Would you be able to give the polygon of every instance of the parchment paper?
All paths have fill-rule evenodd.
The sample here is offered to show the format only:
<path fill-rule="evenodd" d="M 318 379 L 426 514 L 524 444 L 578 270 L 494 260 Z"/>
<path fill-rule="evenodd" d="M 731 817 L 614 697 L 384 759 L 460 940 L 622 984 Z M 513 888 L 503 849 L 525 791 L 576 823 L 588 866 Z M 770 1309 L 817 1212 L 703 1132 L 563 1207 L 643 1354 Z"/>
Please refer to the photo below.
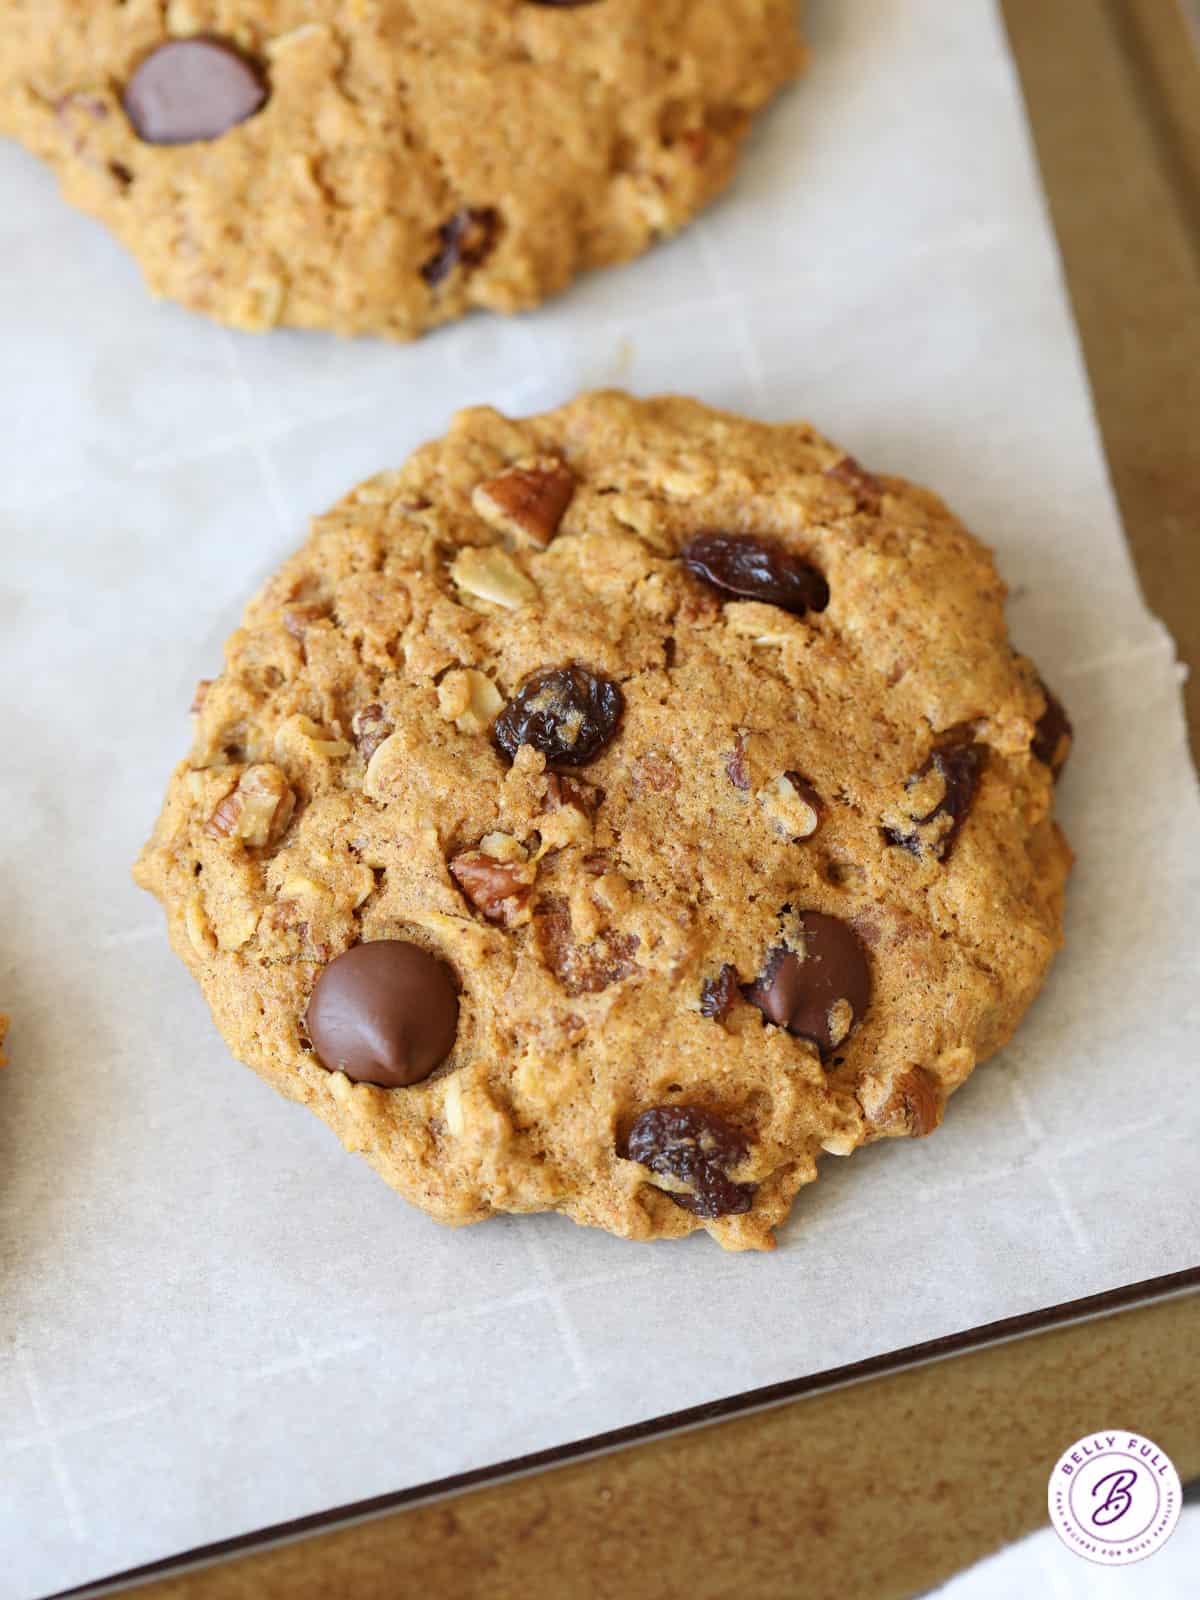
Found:
<path fill-rule="evenodd" d="M 242 1532 L 1170 1271 L 1200 1260 L 1200 1097 L 1197 1093 L 1200 820 L 1170 640 L 1141 604 L 1109 488 L 1002 27 L 988 0 L 813 0 L 811 75 L 761 123 L 734 193 L 680 239 L 516 322 L 478 317 L 409 348 L 291 335 L 238 338 L 144 296 L 135 269 L 95 226 L 63 208 L 46 173 L 16 148 L 0 148 L 0 532 L 1 1008 L 13 1012 L 12 1062 L 0 1082 L 0 1592 L 21 1598 Z M 1079 738 L 1060 801 L 1077 852 L 1066 952 L 1013 1046 L 973 1078 L 936 1137 L 829 1160 L 771 1257 L 727 1257 L 707 1239 L 638 1248 L 553 1218 L 506 1220 L 449 1233 L 407 1207 L 323 1128 L 232 1061 L 128 870 L 188 736 L 187 704 L 252 590 L 301 537 L 306 516 L 443 428 L 456 405 L 486 400 L 523 413 L 600 383 L 685 392 L 769 418 L 809 417 L 871 465 L 932 483 L 1000 553 L 1016 638 L 1070 705 Z"/>

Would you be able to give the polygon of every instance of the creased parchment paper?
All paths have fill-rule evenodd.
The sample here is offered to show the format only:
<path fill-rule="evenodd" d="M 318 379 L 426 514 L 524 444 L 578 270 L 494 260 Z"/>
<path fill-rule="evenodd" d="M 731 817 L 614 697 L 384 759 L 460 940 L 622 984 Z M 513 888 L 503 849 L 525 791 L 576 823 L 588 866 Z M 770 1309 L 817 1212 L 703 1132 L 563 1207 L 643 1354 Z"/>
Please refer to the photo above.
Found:
<path fill-rule="evenodd" d="M 409 348 L 290 335 L 238 338 L 144 296 L 133 267 L 95 226 L 62 208 L 47 175 L 18 149 L 0 148 L 0 543 L 0 908 L 0 1008 L 14 1013 L 10 1064 L 0 1081 L 0 1592 L 24 1598 L 197 1545 L 1198 1263 L 1200 818 L 1170 641 L 1142 605 L 1114 508 L 1006 42 L 987 0 L 813 0 L 813 71 L 760 125 L 734 193 L 681 238 L 516 322 L 478 317 Z M 158 908 L 127 877 L 171 766 L 185 748 L 193 683 L 213 671 L 246 597 L 301 537 L 306 517 L 445 426 L 457 405 L 485 400 L 524 413 L 601 383 L 683 392 L 767 418 L 809 417 L 868 464 L 932 483 L 1000 553 L 1016 638 L 1071 707 L 1079 738 L 1060 798 L 1077 853 L 1066 950 L 1017 1040 L 955 1099 L 939 1135 L 828 1161 L 770 1257 L 726 1257 L 707 1238 L 639 1248 L 546 1216 L 446 1232 L 401 1202 L 317 1122 L 230 1060 L 191 982 L 167 948 Z"/>

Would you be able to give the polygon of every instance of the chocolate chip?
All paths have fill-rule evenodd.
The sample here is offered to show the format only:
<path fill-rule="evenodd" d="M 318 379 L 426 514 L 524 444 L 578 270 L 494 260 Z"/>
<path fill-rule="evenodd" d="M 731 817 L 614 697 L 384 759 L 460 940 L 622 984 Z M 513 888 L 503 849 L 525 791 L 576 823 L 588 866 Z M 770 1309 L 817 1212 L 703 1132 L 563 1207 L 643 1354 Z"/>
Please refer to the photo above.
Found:
<path fill-rule="evenodd" d="M 126 87 L 123 102 L 126 113 L 139 138 L 153 145 L 174 145 L 215 139 L 255 114 L 267 100 L 268 88 L 258 68 L 234 47 L 216 39 L 197 37 L 171 40 L 144 57 Z"/>
<path fill-rule="evenodd" d="M 957 837 L 969 813 L 986 761 L 987 747 L 970 739 L 966 733 L 934 749 L 922 767 L 906 781 L 911 789 L 934 771 L 942 779 L 944 792 L 937 804 L 927 813 L 910 817 L 918 830 L 943 817 L 950 819 L 948 825 L 933 836 L 925 837 L 915 830 L 901 830 L 886 826 L 881 830 L 887 843 L 901 847 L 918 856 L 924 851 L 943 862 L 949 858 Z"/>
<path fill-rule="evenodd" d="M 1035 735 L 1030 748 L 1035 758 L 1049 767 L 1056 781 L 1064 766 L 1070 753 L 1073 737 L 1073 727 L 1062 704 L 1040 678 L 1039 683 L 1045 699 L 1045 708 L 1035 727 Z"/>
<path fill-rule="evenodd" d="M 415 1084 L 428 1076 L 449 1054 L 455 1043 L 459 1009 L 456 985 L 449 966 L 420 947 L 402 940 L 382 940 L 354 945 L 322 970 L 307 1008 L 305 1026 L 322 1065 L 330 1071 L 341 1071 L 353 1080 L 390 1088 Z"/>
<path fill-rule="evenodd" d="M 548 763 L 579 767 L 594 760 L 614 736 L 624 708 L 624 696 L 619 686 L 607 677 L 574 664 L 544 670 L 530 676 L 497 717 L 493 729 L 496 744 L 512 761 L 521 745 L 531 745 L 545 756 Z"/>
<path fill-rule="evenodd" d="M 462 208 L 438 229 L 438 248 L 421 267 L 421 276 L 431 288 L 441 284 L 457 266 L 469 268 L 481 264 L 494 247 L 499 229 L 499 215 L 493 208 Z"/>
<path fill-rule="evenodd" d="M 724 964 L 715 979 L 706 980 L 702 983 L 700 1001 L 700 1013 L 707 1018 L 720 1021 L 726 1016 L 739 996 L 739 988 L 736 970 L 731 964 Z"/>
<path fill-rule="evenodd" d="M 817 1044 L 823 1056 L 840 1046 L 865 1014 L 871 998 L 871 979 L 866 954 L 854 931 L 842 920 L 819 911 L 805 911 L 798 917 L 801 950 L 778 946 L 769 953 L 766 967 L 758 979 L 743 990 L 746 999 L 760 1008 L 767 1020 Z"/>
<path fill-rule="evenodd" d="M 694 575 L 726 594 L 778 606 L 796 615 L 804 615 L 807 610 L 823 611 L 829 603 L 829 587 L 821 572 L 771 541 L 755 537 L 714 533 L 694 537 L 681 551 L 683 561 Z"/>
<path fill-rule="evenodd" d="M 677 1205 L 702 1218 L 711 1219 L 724 1215 L 744 1213 L 751 1208 L 756 1185 L 732 1182 L 726 1173 L 746 1158 L 749 1146 L 743 1134 L 719 1116 L 694 1105 L 654 1107 L 641 1114 L 631 1128 L 622 1154 L 678 1186 L 664 1190 Z"/>

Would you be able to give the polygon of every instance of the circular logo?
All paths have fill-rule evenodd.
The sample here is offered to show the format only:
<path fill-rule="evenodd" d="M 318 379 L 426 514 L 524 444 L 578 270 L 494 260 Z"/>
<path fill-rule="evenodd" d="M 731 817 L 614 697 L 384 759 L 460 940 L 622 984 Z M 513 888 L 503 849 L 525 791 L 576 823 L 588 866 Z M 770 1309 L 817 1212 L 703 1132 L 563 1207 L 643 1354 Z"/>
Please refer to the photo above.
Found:
<path fill-rule="evenodd" d="M 1180 1514 L 1182 1498 L 1180 1479 L 1168 1455 L 1152 1441 L 1129 1431 L 1104 1430 L 1082 1438 L 1061 1455 L 1050 1476 L 1048 1491 L 1049 1518 L 1060 1539 L 1075 1553 L 1098 1564 L 1113 1566 L 1129 1564 L 1148 1557 L 1172 1535 Z"/>

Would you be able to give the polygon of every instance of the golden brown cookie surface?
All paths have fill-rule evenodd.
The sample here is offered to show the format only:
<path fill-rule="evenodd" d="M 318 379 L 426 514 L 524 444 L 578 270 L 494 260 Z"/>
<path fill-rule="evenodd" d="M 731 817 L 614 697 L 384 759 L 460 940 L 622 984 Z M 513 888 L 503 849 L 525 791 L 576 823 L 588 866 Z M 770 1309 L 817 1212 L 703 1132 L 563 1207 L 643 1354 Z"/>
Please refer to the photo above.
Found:
<path fill-rule="evenodd" d="M 792 0 L 599 0 L 570 4 L 531 0 L 55 0 L 0 0 L 0 128 L 52 163 L 70 201 L 103 220 L 136 256 L 153 291 L 236 327 L 257 330 L 284 324 L 408 338 L 477 306 L 509 312 L 536 305 L 587 268 L 626 260 L 680 227 L 728 182 L 751 118 L 803 65 Z"/>
<path fill-rule="evenodd" d="M 993 561 L 933 495 L 897 479 L 878 480 L 808 427 L 755 424 L 687 401 L 597 393 L 522 422 L 482 409 L 461 413 L 447 436 L 343 499 L 250 607 L 218 678 L 200 688 L 192 752 L 176 772 L 136 876 L 164 902 L 174 945 L 199 980 L 230 1048 L 290 1096 L 305 1101 L 407 1197 L 444 1221 L 468 1222 L 498 1211 L 553 1209 L 635 1239 L 707 1229 L 727 1248 L 764 1248 L 824 1150 L 844 1155 L 872 1137 L 932 1132 L 948 1094 L 1013 1032 L 1058 948 L 1069 852 L 1053 820 L 1053 777 L 1070 737 L 1030 664 L 1010 650 Z"/>

